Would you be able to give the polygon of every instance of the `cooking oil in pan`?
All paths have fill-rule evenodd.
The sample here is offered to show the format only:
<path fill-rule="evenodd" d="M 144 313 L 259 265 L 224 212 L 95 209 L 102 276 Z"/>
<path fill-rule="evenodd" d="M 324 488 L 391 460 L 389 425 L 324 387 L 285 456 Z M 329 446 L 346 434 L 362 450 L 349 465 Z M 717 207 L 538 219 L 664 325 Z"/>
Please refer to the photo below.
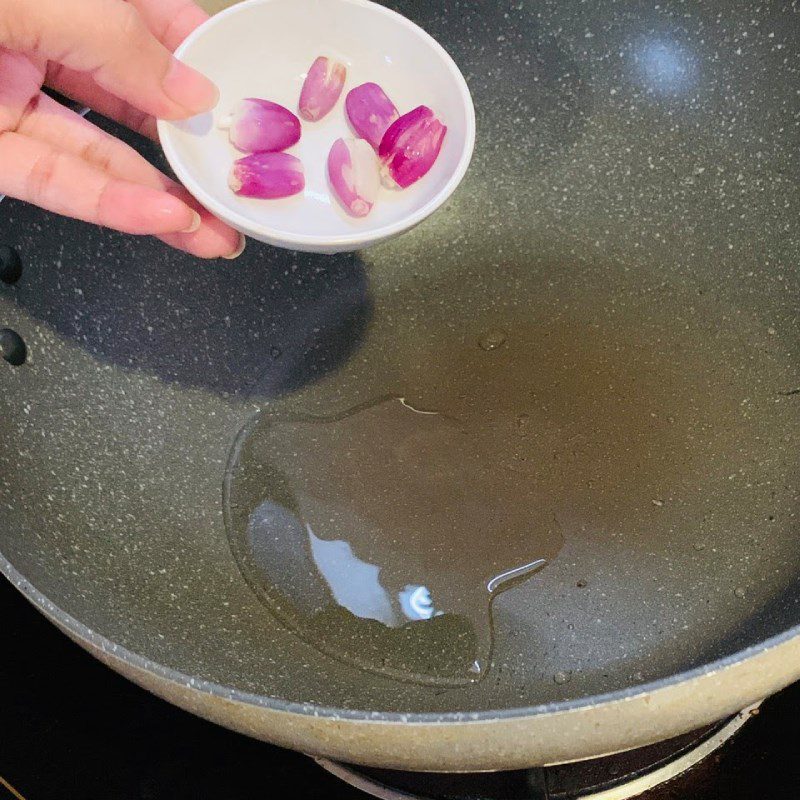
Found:
<path fill-rule="evenodd" d="M 705 579 L 711 597 L 723 562 L 732 584 L 722 587 L 725 608 L 756 601 L 746 578 L 763 551 L 779 545 L 766 528 L 787 478 L 776 479 L 776 464 L 794 464 L 789 434 L 797 420 L 795 364 L 784 355 L 789 340 L 770 334 L 783 295 L 777 293 L 761 315 L 751 310 L 747 284 L 730 281 L 713 293 L 687 276 L 666 285 L 660 271 L 558 268 L 541 273 L 521 262 L 470 276 L 427 273 L 399 291 L 376 284 L 375 323 L 355 357 L 334 373 L 268 406 L 240 435 L 225 480 L 229 537 L 242 572 L 274 616 L 306 641 L 331 656 L 382 675 L 437 685 L 469 685 L 518 657 L 546 663 L 561 618 L 590 638 L 604 611 L 582 606 L 620 596 L 613 581 L 637 581 L 642 596 L 641 626 L 666 603 L 679 607 Z M 570 677 L 578 655 L 552 670 Z M 675 586 L 674 596 L 657 591 L 665 585 Z M 733 590 L 748 587 L 745 601 Z"/>
<path fill-rule="evenodd" d="M 510 476 L 504 464 L 509 455 L 503 439 L 489 426 L 474 428 L 440 411 L 417 407 L 403 397 L 389 397 L 336 416 L 287 418 L 263 416 L 241 438 L 230 473 L 228 510 L 235 552 L 249 580 L 283 620 L 320 649 L 369 669 L 424 682 L 459 684 L 479 680 L 488 668 L 492 647 L 491 602 L 497 594 L 541 570 L 562 545 L 558 519 L 548 498 L 538 490 L 532 469 Z"/>

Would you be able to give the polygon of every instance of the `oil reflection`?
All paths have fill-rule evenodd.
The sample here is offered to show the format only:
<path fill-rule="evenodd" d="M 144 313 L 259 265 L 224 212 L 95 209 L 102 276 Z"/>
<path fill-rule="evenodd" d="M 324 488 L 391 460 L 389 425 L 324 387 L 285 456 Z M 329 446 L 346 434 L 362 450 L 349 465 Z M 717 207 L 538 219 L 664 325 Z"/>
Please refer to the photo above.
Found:
<path fill-rule="evenodd" d="M 336 602 L 359 618 L 376 620 L 389 627 L 398 627 L 410 621 L 428 620 L 445 613 L 434 608 L 430 590 L 422 585 L 407 585 L 397 595 L 396 600 L 380 583 L 380 567 L 361 560 L 354 553 L 349 543 L 342 540 L 325 540 L 316 536 L 310 526 L 306 525 L 311 553 L 316 568 L 327 584 Z"/>
<path fill-rule="evenodd" d="M 430 590 L 424 586 L 418 586 L 408 585 L 398 595 L 404 614 L 411 620 L 426 620 L 443 614 L 445 612 L 435 610 Z"/>

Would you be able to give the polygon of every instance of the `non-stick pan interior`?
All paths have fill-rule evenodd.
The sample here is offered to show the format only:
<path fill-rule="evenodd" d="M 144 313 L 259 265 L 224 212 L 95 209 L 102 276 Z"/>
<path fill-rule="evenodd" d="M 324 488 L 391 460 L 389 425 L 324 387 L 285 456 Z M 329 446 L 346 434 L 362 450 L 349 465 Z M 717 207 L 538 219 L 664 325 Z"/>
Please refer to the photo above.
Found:
<path fill-rule="evenodd" d="M 0 370 L 0 552 L 58 607 L 120 645 L 181 673 L 268 697 L 338 708 L 409 712 L 503 709 L 585 697 L 672 675 L 733 653 L 800 623 L 800 550 L 796 547 L 800 417 L 800 342 L 797 327 L 800 198 L 795 154 L 800 151 L 797 14 L 790 3 L 524 3 L 474 4 L 405 2 L 396 5 L 446 44 L 467 75 L 480 118 L 477 155 L 463 186 L 446 208 L 408 236 L 359 255 L 330 258 L 276 251 L 251 242 L 241 260 L 207 265 L 153 243 L 99 231 L 7 200 L 0 205 L 0 243 L 17 246 L 26 267 L 18 285 L 0 285 L 0 326 L 16 330 L 28 344 L 29 363 Z M 541 483 L 564 540 L 553 563 L 494 602 L 494 661 L 482 682 L 455 687 L 399 681 L 334 658 L 284 626 L 245 579 L 231 550 L 223 506 L 223 485 L 234 440 L 258 413 L 333 412 L 390 395 L 498 428 L 525 420 L 525 445 L 509 454 L 510 481 L 516 455 L 541 463 Z"/>

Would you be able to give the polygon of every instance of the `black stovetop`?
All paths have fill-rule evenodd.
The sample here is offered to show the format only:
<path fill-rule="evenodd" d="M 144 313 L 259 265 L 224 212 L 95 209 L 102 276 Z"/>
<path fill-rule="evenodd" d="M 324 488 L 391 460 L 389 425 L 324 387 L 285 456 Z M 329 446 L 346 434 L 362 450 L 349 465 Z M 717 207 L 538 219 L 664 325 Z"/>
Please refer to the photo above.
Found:
<path fill-rule="evenodd" d="M 256 797 L 323 798 L 330 800 L 356 800 L 365 796 L 338 781 L 306 757 L 240 736 L 194 717 L 158 699 L 107 669 L 56 630 L 5 581 L 0 579 L 0 609 L 5 645 L 0 665 L 3 702 L 0 717 L 0 777 L 25 800 L 242 800 Z M 796 798 L 800 789 L 800 758 L 796 757 L 800 734 L 800 683 L 765 703 L 761 710 L 732 741 L 687 774 L 645 795 L 646 800 L 735 800 Z M 16 796 L 0 782 L 1 800 Z"/>

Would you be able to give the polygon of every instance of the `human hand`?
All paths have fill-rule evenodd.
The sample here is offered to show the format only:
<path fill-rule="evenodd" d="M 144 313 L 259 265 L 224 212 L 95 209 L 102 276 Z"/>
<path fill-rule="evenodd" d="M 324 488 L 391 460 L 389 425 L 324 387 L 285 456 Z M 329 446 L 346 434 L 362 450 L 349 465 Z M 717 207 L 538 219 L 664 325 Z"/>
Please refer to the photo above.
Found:
<path fill-rule="evenodd" d="M 129 146 L 106 133 L 41 92 L 45 85 L 154 139 L 156 118 L 181 119 L 209 110 L 217 103 L 218 93 L 212 82 L 171 56 L 173 49 L 207 17 L 191 0 L 0 0 L 0 192 L 58 213 L 134 234 L 154 234 L 168 244 L 200 257 L 236 257 L 244 247 L 244 238 L 202 208 L 180 185 L 166 177 Z"/>

